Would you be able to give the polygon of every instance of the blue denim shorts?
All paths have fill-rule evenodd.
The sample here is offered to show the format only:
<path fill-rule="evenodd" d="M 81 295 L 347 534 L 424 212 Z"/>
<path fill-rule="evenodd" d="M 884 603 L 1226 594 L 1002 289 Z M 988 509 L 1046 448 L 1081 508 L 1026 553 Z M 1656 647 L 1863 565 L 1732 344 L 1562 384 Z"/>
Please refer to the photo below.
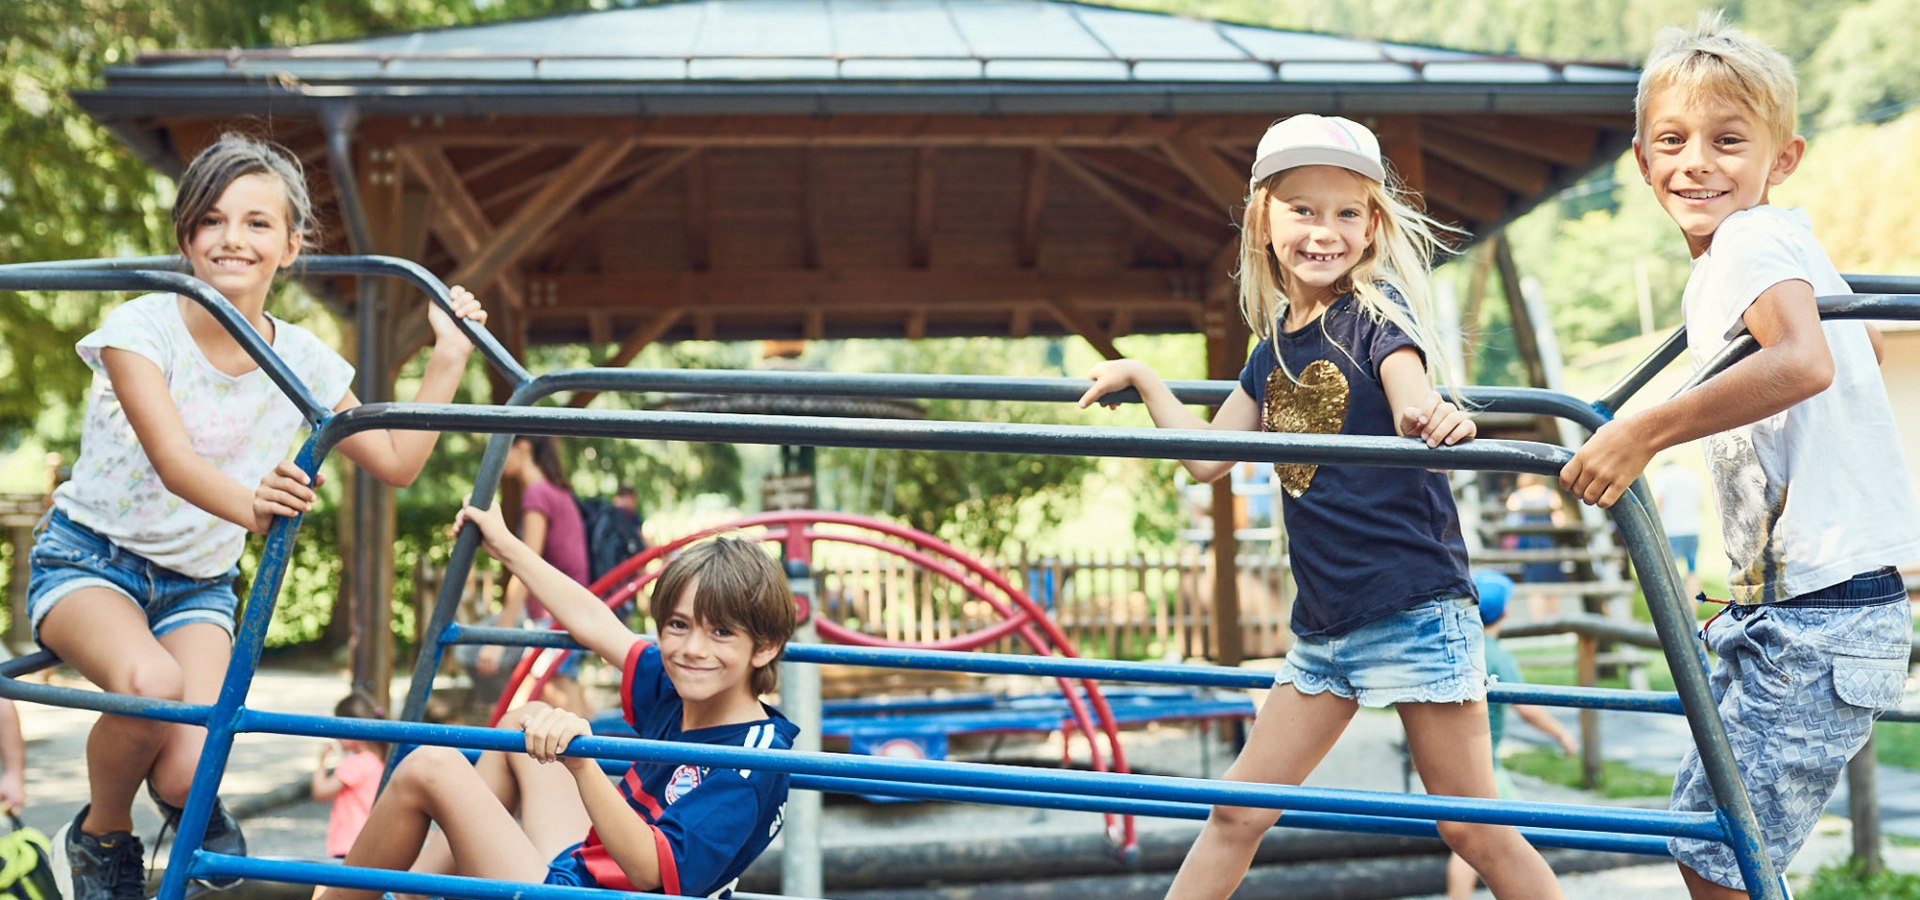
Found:
<path fill-rule="evenodd" d="M 1800 849 L 1837 786 L 1847 761 L 1865 744 L 1878 714 L 1901 699 L 1908 669 L 1912 616 L 1900 575 L 1889 567 L 1773 605 L 1733 606 L 1703 629 L 1702 638 L 1718 658 L 1709 683 L 1774 866 L 1783 871 Z M 1746 888 L 1731 848 L 1716 842 L 1673 838 L 1668 844 L 1677 860 L 1712 882 L 1741 891 Z M 1670 806 L 1677 811 L 1713 812 L 1712 793 L 1696 750 L 1689 749 L 1678 774 Z"/>
<path fill-rule="evenodd" d="M 1482 629 L 1476 602 L 1470 598 L 1437 598 L 1372 622 L 1343 635 L 1298 638 L 1274 680 L 1276 685 L 1292 684 L 1301 694 L 1312 695 L 1329 691 L 1368 707 L 1383 707 L 1406 702 L 1460 702 L 1485 700 L 1487 678 Z"/>
<path fill-rule="evenodd" d="M 44 520 L 31 551 L 27 609 L 36 642 L 42 621 L 60 600 L 82 588 L 105 588 L 124 595 L 144 611 L 154 634 L 160 636 L 192 622 L 210 622 L 233 634 L 238 599 L 231 586 L 238 575 L 237 567 L 217 578 L 197 579 L 155 564 L 144 557 L 116 545 L 93 530 L 72 521 L 56 508 Z"/>

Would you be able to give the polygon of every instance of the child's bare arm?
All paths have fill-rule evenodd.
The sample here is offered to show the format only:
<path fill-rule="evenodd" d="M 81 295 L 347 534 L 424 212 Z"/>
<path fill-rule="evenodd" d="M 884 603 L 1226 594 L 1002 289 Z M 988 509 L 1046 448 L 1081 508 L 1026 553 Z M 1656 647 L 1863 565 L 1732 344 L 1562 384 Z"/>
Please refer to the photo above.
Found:
<path fill-rule="evenodd" d="M 27 805 L 24 778 L 26 763 L 24 740 L 17 707 L 11 700 L 0 698 L 0 806 L 18 813 Z"/>
<path fill-rule="evenodd" d="M 330 802 L 345 788 L 343 783 L 328 764 L 332 755 L 333 746 L 329 743 L 323 745 L 319 753 L 315 769 L 311 776 L 310 787 L 311 798 L 316 802 Z"/>
<path fill-rule="evenodd" d="M 438 439 L 438 431 L 376 430 L 353 435 L 340 441 L 339 451 L 385 484 L 396 487 L 409 486 L 419 474 Z M 414 400 L 420 403 L 442 403 L 453 399 L 473 347 L 448 316 L 435 305 L 428 305 L 428 315 L 435 342 Z M 451 289 L 452 306 L 456 316 L 482 325 L 488 316 L 479 302 L 464 287 L 456 286 Z M 349 391 L 335 408 L 336 413 L 358 406 L 361 401 Z"/>
<path fill-rule="evenodd" d="M 1404 347 L 1391 353 L 1380 363 L 1379 374 L 1389 406 L 1395 413 L 1397 429 L 1402 436 L 1419 438 L 1430 447 L 1457 444 L 1477 436 L 1477 427 L 1472 418 L 1432 387 L 1419 353 L 1411 347 Z"/>
<path fill-rule="evenodd" d="M 558 623 L 580 644 L 616 666 L 623 664 L 628 651 L 638 639 L 608 607 L 584 587 L 543 559 L 508 529 L 496 507 L 484 511 L 466 505 L 454 524 L 454 533 L 466 522 L 479 526 L 487 551 L 539 597 Z"/>
<path fill-rule="evenodd" d="M 1138 392 L 1157 427 L 1203 430 L 1259 431 L 1258 411 L 1253 401 L 1243 389 L 1237 388 L 1222 405 L 1211 421 L 1203 419 L 1182 403 L 1150 367 L 1139 360 L 1109 360 L 1097 365 L 1088 376 L 1094 383 L 1079 400 L 1079 407 L 1085 408 L 1097 402 L 1107 394 L 1130 388 Z M 1228 473 L 1235 463 L 1231 461 L 1209 460 L 1181 460 L 1182 464 L 1196 480 L 1211 482 Z M 1103 403 L 1110 408 L 1117 408 L 1117 403 Z"/>
<path fill-rule="evenodd" d="M 1523 721 L 1551 737 L 1564 752 L 1571 755 L 1578 752 L 1578 746 L 1572 734 L 1544 708 L 1527 704 L 1513 705 L 1513 710 Z"/>
<path fill-rule="evenodd" d="M 523 719 L 529 756 L 541 762 L 561 761 L 573 776 L 592 825 L 610 854 L 634 887 L 640 890 L 653 890 L 663 885 L 658 851 L 650 828 L 633 810 L 591 758 L 560 756 L 574 738 L 592 734 L 586 721 L 564 709 L 550 707 Z"/>
<path fill-rule="evenodd" d="M 1761 349 L 1686 393 L 1635 415 L 1614 420 L 1596 431 L 1561 472 L 1562 486 L 1586 502 L 1606 509 L 1619 499 L 1658 451 L 1775 415 L 1825 390 L 1833 380 L 1834 364 L 1817 311 L 1812 286 L 1803 280 L 1782 281 L 1765 290 L 1746 311 L 1742 321 Z"/>

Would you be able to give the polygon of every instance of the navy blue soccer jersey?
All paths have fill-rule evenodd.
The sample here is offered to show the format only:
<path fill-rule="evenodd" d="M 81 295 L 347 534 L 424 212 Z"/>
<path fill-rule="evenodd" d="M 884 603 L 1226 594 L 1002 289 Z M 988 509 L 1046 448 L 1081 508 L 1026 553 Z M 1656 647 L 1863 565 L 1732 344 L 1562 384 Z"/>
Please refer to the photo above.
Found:
<path fill-rule="evenodd" d="M 631 807 L 650 827 L 659 858 L 663 894 L 727 898 L 742 871 L 764 850 L 781 828 L 783 807 L 788 794 L 788 776 L 783 773 L 643 762 L 633 764 L 617 786 Z M 622 713 L 639 737 L 654 740 L 774 749 L 790 749 L 799 729 L 774 708 L 763 705 L 768 717 L 758 721 L 685 731 L 681 727 L 683 704 L 664 671 L 658 645 L 645 640 L 634 643 L 623 664 Z M 582 843 L 566 850 L 553 863 L 547 881 L 626 890 L 635 890 L 593 830 Z"/>

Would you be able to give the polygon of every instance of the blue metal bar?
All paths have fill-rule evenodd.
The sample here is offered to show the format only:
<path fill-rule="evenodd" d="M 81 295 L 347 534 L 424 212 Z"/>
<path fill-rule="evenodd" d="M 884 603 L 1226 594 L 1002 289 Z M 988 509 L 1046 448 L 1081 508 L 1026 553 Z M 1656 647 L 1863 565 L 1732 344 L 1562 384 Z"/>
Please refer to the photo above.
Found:
<path fill-rule="evenodd" d="M 186 803 L 178 822 L 169 861 L 158 896 L 170 900 L 183 897 L 194 853 L 200 848 L 239 725 L 246 712 L 244 702 L 256 671 L 280 587 L 292 558 L 295 539 L 303 517 L 275 517 L 256 568 L 244 616 L 217 699 L 206 716 L 207 733 Z M 317 477 L 323 454 L 316 452 L 317 437 L 325 428 L 324 419 L 296 454 L 295 463 L 311 478 Z"/>
<path fill-rule="evenodd" d="M 827 776 L 792 775 L 791 788 L 843 794 L 880 795 L 911 799 L 1082 811 L 1205 821 L 1212 807 L 1195 804 L 952 786 L 895 781 L 885 782 Z M 1664 837 L 1556 829 L 1520 828 L 1522 835 L 1537 846 L 1639 854 L 1662 857 L 1670 856 Z M 1277 827 L 1439 838 L 1437 828 L 1430 822 L 1382 817 L 1319 813 L 1288 810 L 1282 815 Z"/>
<path fill-rule="evenodd" d="M 992 653 L 810 644 L 789 646 L 784 657 L 797 662 L 981 674 L 1002 674 L 1233 689 L 1270 689 L 1274 673 L 1220 666 L 1160 663 Z M 1676 693 L 1564 686 L 1498 683 L 1489 687 L 1489 701 L 1499 703 L 1534 704 L 1610 710 L 1680 714 L 1684 713 Z M 579 649 L 583 648 L 563 631 L 544 631 L 454 624 L 442 630 L 443 643 Z"/>
<path fill-rule="evenodd" d="M 896 782 L 908 782 L 1191 803 L 1583 830 L 1592 829 L 1725 840 L 1715 815 L 1618 808 L 1351 791 L 1106 772 L 1013 769 L 989 764 L 926 760 L 900 760 L 787 750 L 774 751 L 678 742 L 595 736 L 574 739 L 568 755 L 639 762 L 663 762 Z M 319 737 L 341 737 L 397 743 L 410 740 L 484 751 L 525 752 L 524 735 L 510 730 L 378 720 L 340 719 L 243 709 L 236 718 L 236 730 Z"/>
<path fill-rule="evenodd" d="M 0 265 L 0 291 L 164 291 L 186 297 L 206 309 L 292 402 L 310 424 L 316 425 L 332 412 L 319 403 L 253 327 L 226 298 L 210 286 L 189 275 L 163 271 L 107 271 L 60 269 L 30 264 Z"/>
<path fill-rule="evenodd" d="M 661 893 L 509 882 L 469 877 L 350 867 L 337 864 L 292 860 L 270 860 L 195 851 L 192 863 L 194 877 L 223 876 L 282 883 L 323 885 L 351 889 L 382 891 L 473 900 L 624 900 L 628 898 L 669 898 Z M 783 900 L 776 895 L 733 892 L 736 900 Z"/>
<path fill-rule="evenodd" d="M 395 278 L 412 284 L 451 317 L 450 289 L 443 281 L 419 264 L 402 258 L 379 255 L 302 255 L 290 270 L 296 277 L 317 276 L 378 276 Z M 191 268 L 183 256 L 177 255 L 106 258 L 18 264 L 0 269 L 23 268 L 58 270 L 97 270 L 110 271 L 147 270 L 191 273 Z M 534 378 L 481 324 L 455 317 L 455 325 L 479 349 L 489 365 L 515 385 L 522 385 Z"/>

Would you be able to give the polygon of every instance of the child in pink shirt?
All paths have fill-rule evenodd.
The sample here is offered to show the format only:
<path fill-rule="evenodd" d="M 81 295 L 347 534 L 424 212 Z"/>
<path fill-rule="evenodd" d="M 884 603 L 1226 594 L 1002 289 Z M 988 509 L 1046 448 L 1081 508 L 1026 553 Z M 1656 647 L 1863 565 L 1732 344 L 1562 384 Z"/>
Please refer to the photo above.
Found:
<path fill-rule="evenodd" d="M 346 756 L 336 765 L 328 766 L 335 746 L 331 741 L 320 750 L 318 766 L 312 776 L 311 793 L 314 802 L 332 802 L 326 841 L 326 852 L 334 858 L 344 858 L 367 821 L 378 790 L 384 766 L 385 744 L 348 739 L 337 742 Z M 335 710 L 335 717 L 385 719 L 385 713 L 363 693 L 357 692 L 340 701 Z"/>

